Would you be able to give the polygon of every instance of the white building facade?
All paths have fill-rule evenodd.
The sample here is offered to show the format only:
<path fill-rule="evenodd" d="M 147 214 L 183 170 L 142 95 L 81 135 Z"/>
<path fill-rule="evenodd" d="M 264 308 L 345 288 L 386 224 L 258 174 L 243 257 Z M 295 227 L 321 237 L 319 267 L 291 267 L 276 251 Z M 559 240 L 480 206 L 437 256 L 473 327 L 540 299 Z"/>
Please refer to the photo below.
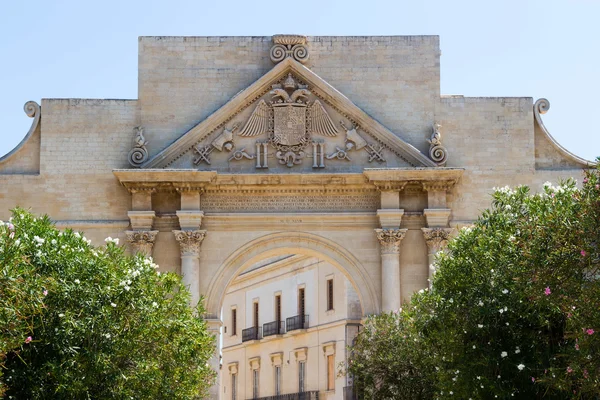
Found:
<path fill-rule="evenodd" d="M 351 344 L 359 330 L 362 312 L 359 298 L 352 284 L 339 269 L 319 258 L 300 255 L 288 255 L 266 260 L 250 268 L 238 276 L 229 287 L 224 300 L 222 319 L 224 323 L 221 377 L 221 398 L 230 400 L 254 399 L 285 395 L 295 399 L 343 399 L 351 382 L 349 377 L 342 374 L 348 355 L 347 344 Z"/>

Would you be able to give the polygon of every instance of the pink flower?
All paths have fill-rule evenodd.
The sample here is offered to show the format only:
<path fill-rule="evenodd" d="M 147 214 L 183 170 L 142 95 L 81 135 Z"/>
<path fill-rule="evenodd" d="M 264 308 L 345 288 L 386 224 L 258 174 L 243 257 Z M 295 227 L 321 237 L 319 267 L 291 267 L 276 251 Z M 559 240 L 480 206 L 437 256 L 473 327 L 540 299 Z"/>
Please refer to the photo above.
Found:
<path fill-rule="evenodd" d="M 25 341 L 26 344 L 30 343 L 32 341 L 32 337 L 30 336 L 28 336 Z"/>
<path fill-rule="evenodd" d="M 14 231 L 10 233 L 9 236 L 10 239 L 14 239 L 15 233 Z"/>
<path fill-rule="evenodd" d="M 14 225 L 10 223 L 8 224 L 8 228 L 10 231 L 14 231 Z"/>
<path fill-rule="evenodd" d="M 47 296 L 48 295 L 48 291 L 46 290 L 44 290 L 43 293 L 44 296 Z"/>
<path fill-rule="evenodd" d="M 586 178 L 584 178 L 583 181 L 584 185 L 586 183 L 588 183 L 588 179 Z"/>
<path fill-rule="evenodd" d="M 567 367 L 567 371 L 568 373 L 572 373 L 573 371 L 571 367 L 569 367 L 571 366 Z"/>
<path fill-rule="evenodd" d="M 579 350 L 579 345 L 577 344 L 575 344 L 575 349 L 578 350 Z"/>
<path fill-rule="evenodd" d="M 535 382 L 535 378 L 533 377 L 531 377 L 532 382 L 534 383 Z"/>
<path fill-rule="evenodd" d="M 586 332 L 588 335 L 593 335 L 595 331 L 592 329 L 587 329 Z"/>
<path fill-rule="evenodd" d="M 581 255 L 581 256 L 585 257 L 586 256 L 586 252 L 583 250 L 582 249 L 580 253 Z"/>
<path fill-rule="evenodd" d="M 551 294 L 551 289 L 548 287 L 546 287 L 544 291 L 544 293 L 547 297 L 548 296 Z"/>
<path fill-rule="evenodd" d="M 600 184 L 596 184 L 595 187 L 596 189 L 600 189 Z"/>
<path fill-rule="evenodd" d="M 583 374 L 585 379 L 586 377 L 586 380 L 589 376 L 587 369 L 584 369 Z"/>

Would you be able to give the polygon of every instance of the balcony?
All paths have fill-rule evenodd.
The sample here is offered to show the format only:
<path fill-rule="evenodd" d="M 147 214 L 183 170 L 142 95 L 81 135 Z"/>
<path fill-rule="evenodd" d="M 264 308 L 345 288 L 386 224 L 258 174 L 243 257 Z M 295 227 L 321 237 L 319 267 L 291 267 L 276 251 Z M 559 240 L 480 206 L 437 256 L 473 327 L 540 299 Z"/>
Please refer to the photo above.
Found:
<path fill-rule="evenodd" d="M 286 319 L 286 322 L 287 332 L 303 329 L 308 329 L 309 325 L 309 316 L 307 315 L 299 315 L 291 317 L 290 317 Z"/>
<path fill-rule="evenodd" d="M 263 324 L 263 337 L 265 337 L 275 335 L 280 335 L 285 333 L 285 325 L 284 321 L 274 321 L 267 323 Z"/>
<path fill-rule="evenodd" d="M 252 340 L 260 340 L 262 337 L 262 329 L 259 327 L 253 327 L 242 330 L 242 342 L 244 342 Z"/>
<path fill-rule="evenodd" d="M 319 400 L 319 391 L 308 391 L 306 392 L 301 392 L 289 394 L 286 394 L 271 396 L 256 398 L 253 400 Z"/>

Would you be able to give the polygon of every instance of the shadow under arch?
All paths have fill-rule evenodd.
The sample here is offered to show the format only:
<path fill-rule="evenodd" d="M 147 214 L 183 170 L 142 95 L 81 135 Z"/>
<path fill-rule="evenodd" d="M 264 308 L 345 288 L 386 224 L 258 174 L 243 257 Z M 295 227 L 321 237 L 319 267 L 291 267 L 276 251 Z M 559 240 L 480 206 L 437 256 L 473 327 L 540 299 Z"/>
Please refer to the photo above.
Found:
<path fill-rule="evenodd" d="M 253 264 L 269 257 L 287 254 L 299 254 L 318 257 L 329 262 L 342 271 L 354 286 L 358 294 L 361 304 L 363 316 L 380 313 L 379 297 L 373 284 L 372 279 L 360 262 L 350 251 L 332 240 L 311 233 L 301 232 L 280 232 L 263 236 L 246 243 L 229 255 L 219 268 L 211 281 L 206 294 L 206 312 L 220 315 L 227 287 L 240 273 Z"/>

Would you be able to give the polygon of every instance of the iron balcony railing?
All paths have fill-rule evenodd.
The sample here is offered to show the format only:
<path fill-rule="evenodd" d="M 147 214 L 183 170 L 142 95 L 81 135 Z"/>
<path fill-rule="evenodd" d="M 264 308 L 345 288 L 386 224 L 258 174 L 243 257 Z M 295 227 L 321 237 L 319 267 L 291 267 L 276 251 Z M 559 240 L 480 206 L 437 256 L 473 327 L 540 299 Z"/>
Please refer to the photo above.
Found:
<path fill-rule="evenodd" d="M 252 340 L 260 340 L 262 337 L 262 331 L 260 327 L 251 327 L 246 329 L 242 330 L 242 342 L 244 342 Z"/>
<path fill-rule="evenodd" d="M 319 400 L 319 391 L 308 391 L 306 392 L 300 392 L 296 393 L 286 394 L 271 396 L 257 398 L 253 398 L 253 400 Z"/>
<path fill-rule="evenodd" d="M 309 316 L 307 315 L 298 315 L 296 316 L 290 317 L 286 319 L 286 323 L 287 331 L 288 332 L 295 330 L 304 329 L 308 329 L 309 325 Z"/>
<path fill-rule="evenodd" d="M 267 323 L 263 324 L 263 337 L 271 336 L 273 335 L 284 334 L 285 332 L 285 325 L 284 321 L 274 321 Z"/>

